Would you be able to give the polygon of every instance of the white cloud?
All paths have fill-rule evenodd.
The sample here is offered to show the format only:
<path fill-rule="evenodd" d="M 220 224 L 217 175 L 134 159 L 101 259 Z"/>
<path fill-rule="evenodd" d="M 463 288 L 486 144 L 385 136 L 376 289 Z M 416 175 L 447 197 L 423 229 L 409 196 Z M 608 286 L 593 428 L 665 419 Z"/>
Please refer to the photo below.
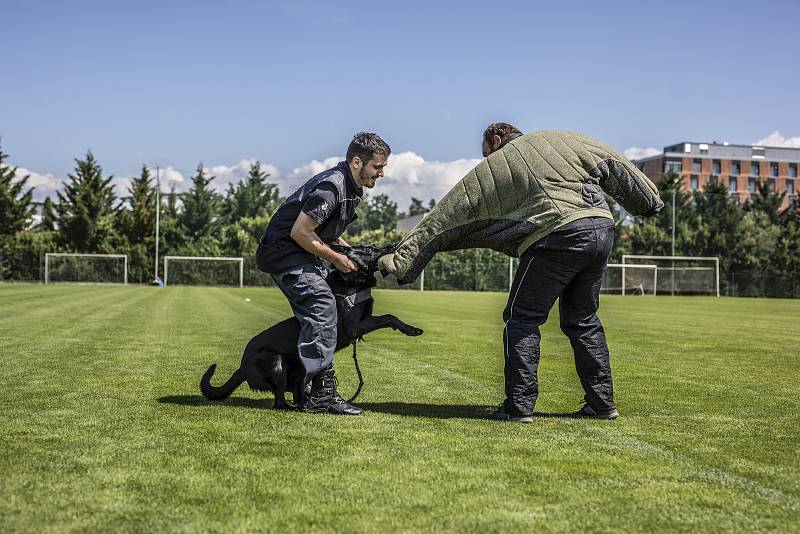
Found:
<path fill-rule="evenodd" d="M 172 186 L 175 186 L 176 190 L 183 190 L 184 188 L 189 189 L 184 185 L 188 182 L 181 172 L 176 170 L 171 166 L 164 168 L 158 169 L 160 182 L 161 182 L 161 191 L 167 193 L 171 190 Z M 156 173 L 156 169 L 150 169 L 151 175 L 155 177 Z"/>
<path fill-rule="evenodd" d="M 451 161 L 427 161 L 416 153 L 409 151 L 391 155 L 383 178 L 379 179 L 375 188 L 369 194 L 386 194 L 397 203 L 400 210 L 408 209 L 411 197 L 419 198 L 426 204 L 431 197 L 438 200 L 459 180 L 481 161 L 480 159 L 462 159 Z M 284 172 L 274 164 L 262 163 L 261 168 L 270 175 L 266 180 L 279 185 L 281 195 L 287 196 L 306 180 L 312 176 L 336 165 L 344 157 L 333 156 L 313 161 Z M 208 174 L 216 177 L 211 184 L 214 189 L 221 192 L 226 190 L 231 183 L 237 183 L 247 176 L 251 165 L 256 159 L 244 159 L 232 165 L 220 164 L 203 167 Z M 55 192 L 62 189 L 66 176 L 59 178 L 51 174 L 41 174 L 19 167 L 18 176 L 30 175 L 28 186 L 34 186 L 34 198 L 41 200 L 48 196 L 55 198 Z M 180 193 L 190 190 L 192 178 L 171 166 L 160 168 L 161 187 L 162 193 L 168 193 L 173 186 Z M 128 196 L 129 183 L 136 174 L 114 176 L 112 181 L 118 198 Z M 156 169 L 151 168 L 151 176 L 155 179 Z"/>
<path fill-rule="evenodd" d="M 480 159 L 461 159 L 448 162 L 428 161 L 411 151 L 391 155 L 383 177 L 378 180 L 375 188 L 366 192 L 370 195 L 385 194 L 398 204 L 399 210 L 405 210 L 410 204 L 411 197 L 419 198 L 426 204 L 431 197 L 438 200 L 459 180 L 481 161 Z M 269 179 L 279 184 L 282 195 L 287 196 L 310 177 L 336 165 L 344 157 L 332 156 L 321 160 L 313 160 L 284 174 L 279 172 Z"/>
<path fill-rule="evenodd" d="M 330 156 L 321 161 L 315 160 L 293 169 L 285 175 L 277 171 L 269 181 L 279 184 L 280 192 L 282 196 L 288 196 L 307 179 L 325 170 L 335 166 L 338 162 L 343 160 L 344 158 L 340 156 Z"/>
<path fill-rule="evenodd" d="M 236 164 L 231 166 L 223 165 L 216 165 L 209 167 L 203 167 L 207 174 L 215 177 L 211 184 L 212 189 L 222 193 L 227 190 L 229 185 L 238 183 L 247 177 L 251 167 L 256 160 L 251 158 L 241 160 Z M 276 166 L 269 164 L 261 164 L 261 171 L 269 174 L 268 181 L 271 181 L 279 172 Z M 187 189 L 191 184 L 190 180 L 186 187 Z"/>
<path fill-rule="evenodd" d="M 56 192 L 60 188 L 61 180 L 51 174 L 40 174 L 30 170 L 18 166 L 15 175 L 15 179 L 19 180 L 26 176 L 30 176 L 27 181 L 25 191 L 33 186 L 33 197 L 35 201 L 42 201 L 49 196 L 55 198 Z"/>
<path fill-rule="evenodd" d="M 800 148 L 800 136 L 787 138 L 782 135 L 777 129 L 768 136 L 751 144 L 758 146 L 784 147 L 791 148 Z"/>
<path fill-rule="evenodd" d="M 656 148 L 651 147 L 645 148 L 635 147 L 631 147 L 624 150 L 623 154 L 627 159 L 632 160 L 636 160 L 645 158 L 661 154 L 662 152 L 661 150 Z"/>
<path fill-rule="evenodd" d="M 479 163 L 482 159 L 461 159 L 447 162 L 435 161 L 427 161 L 414 152 L 404 152 L 391 156 L 385 172 L 385 177 L 379 179 L 375 188 L 375 193 L 387 194 L 391 199 L 398 203 L 400 209 L 405 210 L 409 206 L 411 197 L 418 198 L 426 204 L 431 197 L 439 201 L 452 187 L 457 182 Z"/>

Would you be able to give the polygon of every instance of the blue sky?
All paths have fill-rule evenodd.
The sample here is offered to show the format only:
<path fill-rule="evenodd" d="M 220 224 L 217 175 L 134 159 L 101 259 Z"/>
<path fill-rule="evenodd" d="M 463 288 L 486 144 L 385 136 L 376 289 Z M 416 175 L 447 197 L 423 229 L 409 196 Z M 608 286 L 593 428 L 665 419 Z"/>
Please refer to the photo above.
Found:
<path fill-rule="evenodd" d="M 3 30 L 0 34 L 0 136 L 10 162 L 36 175 L 44 192 L 74 169 L 73 159 L 92 149 L 107 173 L 122 177 L 137 173 L 141 165 L 168 167 L 185 181 L 199 163 L 219 170 L 220 182 L 237 178 L 251 159 L 268 163 L 277 180 L 296 181 L 345 150 L 352 134 L 361 129 L 379 132 L 399 155 L 396 174 L 409 176 L 391 192 L 400 201 L 419 185 L 418 196 L 433 196 L 480 155 L 480 135 L 487 122 L 505 119 L 524 130 L 571 129 L 588 133 L 622 150 L 632 147 L 660 147 L 682 140 L 713 140 L 752 144 L 779 130 L 777 142 L 800 143 L 800 76 L 799 1 L 780 0 L 760 2 L 485 2 L 168 2 L 53 2 L 0 0 Z M 398 168 L 407 159 L 413 171 Z"/>

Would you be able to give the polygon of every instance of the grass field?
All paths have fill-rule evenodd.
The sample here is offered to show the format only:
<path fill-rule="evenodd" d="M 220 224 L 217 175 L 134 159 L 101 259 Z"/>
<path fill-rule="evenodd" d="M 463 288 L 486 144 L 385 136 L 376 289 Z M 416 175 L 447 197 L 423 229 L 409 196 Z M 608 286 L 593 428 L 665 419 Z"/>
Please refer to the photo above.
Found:
<path fill-rule="evenodd" d="M 0 285 L 0 351 L 4 368 L 0 380 L 0 531 L 442 531 L 670 531 L 800 531 L 800 353 L 799 349 L 800 301 L 715 298 L 603 297 L 601 313 L 610 344 L 620 418 L 612 422 L 551 416 L 576 409 L 582 396 L 568 342 L 559 331 L 555 314 L 544 328 L 538 411 L 544 414 L 529 425 L 489 422 L 479 418 L 502 400 L 502 294 L 376 291 L 376 313 L 392 312 L 427 331 L 421 338 L 407 338 L 388 330 L 370 334 L 359 352 L 366 385 L 358 402 L 368 411 L 359 419 L 272 411 L 272 397 L 241 388 L 226 403 L 205 402 L 196 388 L 200 375 L 213 360 L 219 364 L 216 384 L 236 369 L 244 343 L 262 328 L 288 315 L 288 305 L 274 289 L 247 289 Z M 341 394 L 348 396 L 357 384 L 348 350 L 336 355 Z"/>

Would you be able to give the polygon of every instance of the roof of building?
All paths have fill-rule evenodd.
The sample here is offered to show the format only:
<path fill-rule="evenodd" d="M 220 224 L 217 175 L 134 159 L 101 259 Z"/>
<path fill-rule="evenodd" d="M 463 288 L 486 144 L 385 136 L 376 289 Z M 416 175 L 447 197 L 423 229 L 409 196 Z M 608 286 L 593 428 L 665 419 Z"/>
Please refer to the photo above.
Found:
<path fill-rule="evenodd" d="M 794 162 L 800 161 L 800 148 L 784 147 L 775 147 L 755 145 L 745 145 L 713 142 L 709 143 L 703 143 L 686 141 L 664 147 L 661 154 L 636 160 L 640 162 L 651 160 L 669 155 L 682 157 L 750 160 L 768 160 L 772 162 L 779 162 L 783 161 Z"/>

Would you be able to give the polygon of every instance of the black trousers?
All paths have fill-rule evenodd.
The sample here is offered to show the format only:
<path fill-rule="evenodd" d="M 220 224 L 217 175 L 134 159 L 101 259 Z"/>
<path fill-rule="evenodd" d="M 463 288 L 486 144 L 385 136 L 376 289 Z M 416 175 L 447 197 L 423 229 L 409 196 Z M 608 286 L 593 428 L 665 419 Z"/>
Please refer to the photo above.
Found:
<path fill-rule="evenodd" d="M 614 408 L 613 388 L 608 349 L 603 328 L 597 315 L 601 282 L 614 241 L 614 223 L 609 218 L 591 217 L 577 220 L 553 232 L 535 243 L 522 255 L 503 316 L 505 323 L 504 333 L 506 406 L 511 413 L 528 414 L 532 413 L 538 394 L 537 368 L 540 358 L 540 328 L 558 297 L 561 329 L 568 337 L 574 352 L 576 370 L 585 393 L 585 400 L 594 410 L 607 411 Z"/>

